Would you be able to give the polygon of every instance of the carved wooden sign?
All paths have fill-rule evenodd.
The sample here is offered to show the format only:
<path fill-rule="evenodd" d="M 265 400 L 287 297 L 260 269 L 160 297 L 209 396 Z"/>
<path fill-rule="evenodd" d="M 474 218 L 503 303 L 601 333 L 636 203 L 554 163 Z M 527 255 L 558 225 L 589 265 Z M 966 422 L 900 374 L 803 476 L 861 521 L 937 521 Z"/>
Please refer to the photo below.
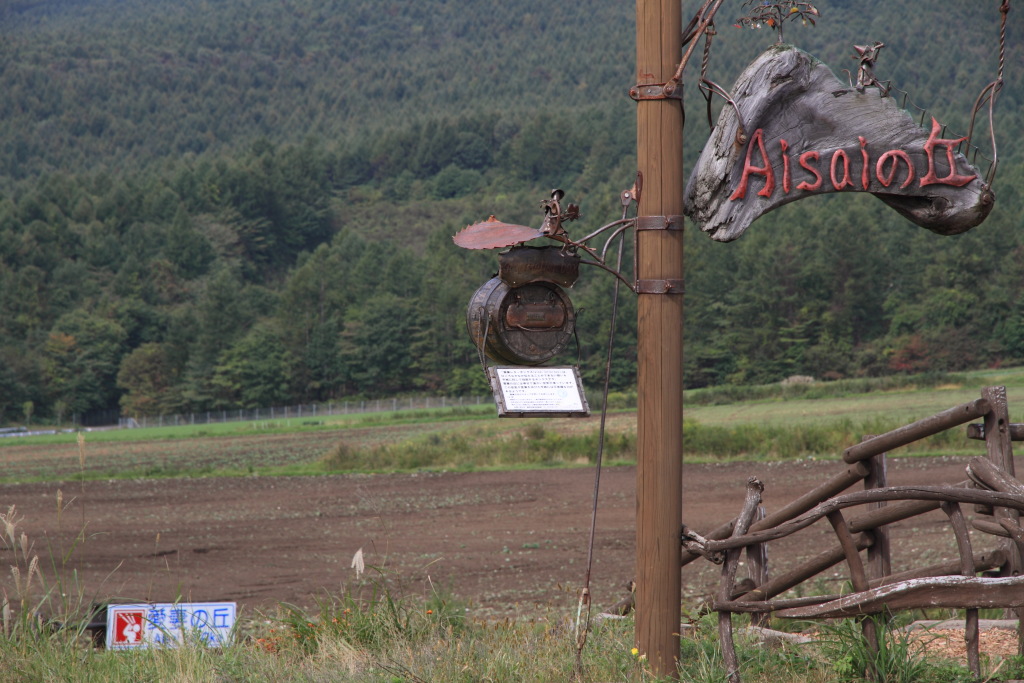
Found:
<path fill-rule="evenodd" d="M 715 128 L 699 158 L 686 187 L 686 213 L 717 241 L 736 240 L 756 218 L 783 204 L 814 195 L 835 192 L 869 192 L 918 225 L 944 235 L 959 234 L 983 222 L 994 204 L 994 195 L 975 168 L 956 149 L 962 139 L 943 139 L 941 126 L 932 118 L 928 129 L 922 128 L 890 97 L 883 97 L 878 87 L 855 88 L 840 81 L 828 67 L 801 50 L 788 45 L 775 45 L 760 56 L 742 73 L 731 92 L 737 107 L 725 106 Z"/>

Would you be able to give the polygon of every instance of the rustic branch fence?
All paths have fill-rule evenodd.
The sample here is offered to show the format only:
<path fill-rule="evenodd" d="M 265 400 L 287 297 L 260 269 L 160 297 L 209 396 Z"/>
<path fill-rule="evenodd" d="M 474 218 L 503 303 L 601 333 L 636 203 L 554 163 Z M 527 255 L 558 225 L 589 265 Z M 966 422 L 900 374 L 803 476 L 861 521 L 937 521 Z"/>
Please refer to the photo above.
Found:
<path fill-rule="evenodd" d="M 755 623 L 764 624 L 770 615 L 786 618 L 817 619 L 860 617 L 908 609 L 953 608 L 965 610 L 965 636 L 968 668 L 980 677 L 978 610 L 984 608 L 1011 609 L 1018 620 L 1018 650 L 1024 655 L 1024 633 L 1020 619 L 1024 610 L 1024 533 L 1018 521 L 1024 509 L 1024 485 L 1015 478 L 1011 440 L 1024 441 L 1024 425 L 1010 424 L 1005 387 L 987 387 L 979 398 L 881 435 L 868 437 L 842 453 L 847 468 L 777 511 L 765 515 L 760 501 L 764 485 L 756 479 L 749 480 L 740 516 L 702 536 L 682 527 L 682 566 L 702 557 L 722 565 L 720 586 L 712 607 L 718 614 L 723 658 L 731 683 L 740 682 L 738 661 L 732 635 L 732 615 L 751 612 Z M 967 436 L 985 442 L 987 456 L 971 459 L 966 480 L 942 486 L 886 486 L 886 452 L 980 418 L 984 422 L 967 426 Z M 887 525 L 940 509 L 946 514 L 957 545 L 959 558 L 893 574 Z M 837 538 L 837 544 L 778 576 L 769 578 L 766 545 L 809 527 L 826 518 Z M 781 599 L 777 596 L 845 560 L 853 593 Z M 970 529 L 999 538 L 996 549 L 986 552 L 974 552 Z M 868 648 L 878 650 L 878 636 L 874 619 L 860 621 Z M 735 578 L 742 550 L 746 549 L 752 576 L 739 584 Z M 863 480 L 865 490 L 842 494 L 847 488 Z M 975 514 L 968 525 L 964 505 Z M 855 506 L 863 510 L 855 514 L 846 512 Z"/>

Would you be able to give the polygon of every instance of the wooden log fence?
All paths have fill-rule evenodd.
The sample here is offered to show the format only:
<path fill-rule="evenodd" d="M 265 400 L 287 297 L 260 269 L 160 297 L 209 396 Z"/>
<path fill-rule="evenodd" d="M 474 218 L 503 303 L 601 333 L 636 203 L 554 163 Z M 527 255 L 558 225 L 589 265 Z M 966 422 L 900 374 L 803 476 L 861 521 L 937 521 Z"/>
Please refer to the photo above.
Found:
<path fill-rule="evenodd" d="M 848 468 L 776 511 L 766 513 L 760 502 L 764 484 L 751 478 L 739 517 L 701 536 L 683 526 L 681 566 L 702 557 L 722 564 L 720 584 L 712 607 L 718 614 L 723 659 L 730 683 L 740 683 L 739 666 L 732 635 L 732 614 L 750 612 L 753 623 L 765 624 L 769 616 L 810 619 L 853 617 L 861 619 L 866 645 L 877 651 L 879 635 L 871 615 L 915 608 L 947 607 L 964 610 L 967 665 L 975 676 L 980 676 L 978 609 L 1002 606 L 1020 619 L 1024 614 L 1024 532 L 1018 519 L 1024 510 L 1024 484 L 1014 477 L 1011 441 L 1024 441 L 1024 425 L 1009 424 L 1005 387 L 986 387 L 979 398 L 886 433 L 866 438 L 842 452 Z M 967 425 L 968 438 L 985 440 L 987 455 L 970 460 L 965 481 L 941 486 L 887 486 L 886 454 L 893 449 L 981 418 L 984 423 Z M 958 558 L 893 574 L 888 525 L 936 510 L 944 511 L 957 546 Z M 770 543 L 806 529 L 822 519 L 827 520 L 839 543 L 780 574 L 769 576 L 767 549 Z M 845 562 L 854 592 L 844 595 L 824 595 L 785 599 L 777 597 L 831 567 Z M 973 550 L 971 529 L 999 538 L 997 549 L 978 553 Z M 736 582 L 738 560 L 746 549 L 751 578 Z M 1024 631 L 1018 626 L 1018 650 L 1024 655 Z M 864 490 L 842 493 L 861 480 Z M 963 506 L 970 506 L 977 517 L 968 520 Z M 868 509 L 853 515 L 845 511 L 858 506 Z"/>

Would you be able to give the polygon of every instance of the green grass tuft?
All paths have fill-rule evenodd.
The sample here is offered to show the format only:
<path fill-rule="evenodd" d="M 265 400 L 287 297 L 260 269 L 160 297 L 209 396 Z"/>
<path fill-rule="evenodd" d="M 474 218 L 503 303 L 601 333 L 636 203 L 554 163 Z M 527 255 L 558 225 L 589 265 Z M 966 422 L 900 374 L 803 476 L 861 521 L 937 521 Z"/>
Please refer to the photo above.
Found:
<path fill-rule="evenodd" d="M 599 436 L 596 430 L 580 434 L 572 433 L 567 434 L 547 429 L 541 423 L 531 423 L 521 430 L 483 434 L 480 430 L 432 433 L 409 441 L 365 447 L 357 447 L 342 441 L 325 455 L 320 463 L 324 471 L 403 471 L 427 469 L 467 469 L 521 466 L 551 466 L 595 461 Z M 633 460 L 635 456 L 635 435 L 630 432 L 607 435 L 605 442 L 605 456 L 607 460 Z"/>

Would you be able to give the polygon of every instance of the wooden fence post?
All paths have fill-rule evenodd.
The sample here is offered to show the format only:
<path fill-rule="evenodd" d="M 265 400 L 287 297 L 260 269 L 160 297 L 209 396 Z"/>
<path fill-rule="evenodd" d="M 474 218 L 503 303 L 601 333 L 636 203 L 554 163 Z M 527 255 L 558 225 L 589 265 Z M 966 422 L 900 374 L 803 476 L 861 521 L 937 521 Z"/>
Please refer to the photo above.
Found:
<path fill-rule="evenodd" d="M 763 586 L 769 581 L 768 562 L 768 545 L 764 543 L 747 546 L 746 553 L 749 576 L 756 588 Z M 751 626 L 766 627 L 770 624 L 770 612 L 751 613 Z M 757 508 L 754 518 L 754 524 L 766 517 L 766 508 L 762 505 Z"/>
<path fill-rule="evenodd" d="M 880 579 L 891 574 L 891 550 L 889 530 L 885 526 L 872 530 L 876 540 L 868 549 L 868 562 L 869 578 L 874 579 Z M 887 486 L 887 464 L 886 455 L 884 452 L 868 459 L 866 463 L 869 469 L 869 474 L 864 480 L 864 489 L 883 488 Z M 873 509 L 881 508 L 886 506 L 886 502 L 881 501 L 869 507 Z M 874 435 L 865 435 L 862 440 L 872 439 Z"/>
<path fill-rule="evenodd" d="M 1005 386 L 983 388 L 982 395 L 990 405 L 990 410 L 984 417 L 985 442 L 988 459 L 1012 477 L 1015 476 L 1007 398 Z M 1006 576 L 1016 576 L 1021 574 L 1024 561 L 1018 548 L 1012 540 L 1006 539 L 1001 542 L 1001 547 L 1006 553 L 1009 560 L 1001 575 Z M 1018 655 L 1024 655 L 1024 607 L 1013 610 L 1007 610 L 1009 617 L 1018 619 Z M 1005 508 L 997 508 L 992 511 L 997 522 L 1001 517 L 1014 524 L 1019 522 L 1019 512 Z"/>

